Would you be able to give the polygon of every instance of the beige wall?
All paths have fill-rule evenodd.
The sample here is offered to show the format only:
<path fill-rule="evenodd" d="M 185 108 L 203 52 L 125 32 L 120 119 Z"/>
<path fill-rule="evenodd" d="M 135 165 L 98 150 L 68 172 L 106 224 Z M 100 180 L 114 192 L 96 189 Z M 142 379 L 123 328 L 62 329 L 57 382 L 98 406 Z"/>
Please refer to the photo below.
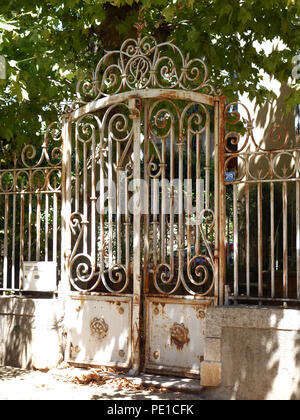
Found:
<path fill-rule="evenodd" d="M 258 104 L 255 100 L 251 101 L 249 98 L 248 94 L 241 95 L 239 99 L 248 109 L 253 119 L 254 131 L 254 137 L 258 143 L 264 140 L 263 144 L 267 141 L 268 149 L 270 146 L 270 139 L 268 139 L 268 134 L 274 124 L 283 125 L 287 128 L 291 140 L 295 141 L 295 111 L 287 115 L 285 113 L 285 100 L 290 92 L 290 87 L 288 83 L 282 84 L 277 80 L 262 72 L 260 74 L 262 78 L 261 83 L 263 87 L 273 91 L 277 97 L 266 101 L 262 104 Z M 263 50 L 268 56 L 274 48 L 280 50 L 284 49 L 284 45 L 279 40 L 275 40 L 273 43 L 267 42 L 260 44 L 256 43 L 255 46 L 257 50 Z"/>
<path fill-rule="evenodd" d="M 201 385 L 205 387 L 219 387 L 212 390 L 207 390 L 205 395 L 211 398 L 217 398 L 239 400 L 291 400 L 300 398 L 300 311 L 292 309 L 261 308 L 257 307 L 212 307 L 208 309 L 206 316 L 205 359 L 201 364 Z"/>

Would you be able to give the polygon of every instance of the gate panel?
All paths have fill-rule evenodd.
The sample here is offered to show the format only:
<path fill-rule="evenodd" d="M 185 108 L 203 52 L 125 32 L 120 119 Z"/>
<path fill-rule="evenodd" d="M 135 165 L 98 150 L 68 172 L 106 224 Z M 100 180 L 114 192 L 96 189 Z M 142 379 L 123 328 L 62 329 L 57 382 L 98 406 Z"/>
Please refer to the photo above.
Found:
<path fill-rule="evenodd" d="M 204 355 L 205 319 L 206 311 L 207 307 L 211 305 L 213 301 L 193 301 L 185 299 L 167 298 L 147 298 L 146 311 L 147 315 L 146 322 L 146 352 L 145 361 L 147 369 L 153 372 L 165 373 L 169 374 L 172 373 L 181 376 L 199 376 L 199 367 Z"/>
<path fill-rule="evenodd" d="M 151 372 L 161 372 L 186 376 L 199 375 L 201 360 L 204 354 L 203 343 L 203 322 L 206 307 L 216 302 L 218 289 L 217 274 L 218 261 L 214 258 L 218 248 L 218 220 L 215 216 L 215 208 L 218 173 L 216 178 L 214 156 L 218 156 L 218 144 L 214 129 L 218 132 L 218 119 L 214 108 L 197 101 L 197 95 L 194 95 L 195 100 L 184 101 L 174 95 L 172 99 L 145 100 L 144 111 L 145 118 L 144 131 L 144 187 L 146 191 L 144 205 L 144 257 L 145 341 L 146 345 L 145 370 Z M 186 335 L 186 342 L 180 343 L 180 339 Z M 200 317 L 198 308 L 203 308 Z"/>
<path fill-rule="evenodd" d="M 164 99 L 149 103 L 149 113 L 148 130 L 145 134 L 144 146 L 145 174 L 146 188 L 149 192 L 150 202 L 146 202 L 145 231 L 146 242 L 145 253 L 145 274 L 148 278 L 145 292 L 171 295 L 175 294 L 205 296 L 215 296 L 215 263 L 214 254 L 215 246 L 214 177 L 213 168 L 214 138 L 211 134 L 210 108 L 200 103 L 170 100 Z"/>
<path fill-rule="evenodd" d="M 73 169 L 74 175 L 73 190 L 74 196 L 70 226 L 73 238 L 70 266 L 71 283 L 74 290 L 82 291 L 112 293 L 110 294 L 133 293 L 133 268 L 132 264 L 134 253 L 132 229 L 133 222 L 138 223 L 138 213 L 134 216 L 131 210 L 135 208 L 138 191 L 134 191 L 131 182 L 136 170 L 133 161 L 135 150 L 134 136 L 135 132 L 132 115 L 128 104 L 120 103 L 99 111 L 99 113 L 88 114 L 77 120 L 74 127 L 73 162 Z"/>
<path fill-rule="evenodd" d="M 84 294 L 84 307 L 82 313 L 71 302 L 68 332 L 69 360 L 77 363 L 111 365 L 138 368 L 139 360 L 141 278 L 140 273 L 140 153 L 140 117 L 135 98 L 127 102 L 117 103 L 81 117 L 73 123 L 72 134 L 72 169 L 73 174 L 72 195 L 72 213 L 70 217 L 70 227 L 72 235 L 71 252 L 69 260 L 69 269 L 72 302 L 79 294 Z M 109 332 L 99 341 L 90 328 L 94 321 L 100 323 L 105 330 L 108 325 L 104 319 L 109 321 Z M 118 316 L 113 315 L 112 307 L 118 307 L 121 301 L 125 304 Z M 92 300 L 86 297 L 91 291 L 95 295 Z M 126 345 L 122 342 L 118 348 L 121 337 L 126 337 Z M 130 351 L 134 346 L 135 352 Z"/>
<path fill-rule="evenodd" d="M 130 298 L 119 297 L 118 299 L 113 299 L 109 297 L 105 297 L 85 296 L 86 297 L 73 296 L 69 305 L 67 314 L 68 336 L 66 352 L 68 362 L 79 364 L 98 365 L 105 365 L 126 368 L 130 367 L 132 355 L 131 350 L 131 311 L 132 307 Z"/>

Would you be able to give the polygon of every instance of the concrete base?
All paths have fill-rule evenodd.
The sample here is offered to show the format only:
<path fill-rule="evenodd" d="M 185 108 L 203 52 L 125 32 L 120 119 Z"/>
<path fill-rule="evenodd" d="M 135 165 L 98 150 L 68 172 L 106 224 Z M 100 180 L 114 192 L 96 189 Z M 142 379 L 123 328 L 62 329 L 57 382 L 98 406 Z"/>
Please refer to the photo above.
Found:
<path fill-rule="evenodd" d="M 63 321 L 63 312 L 59 301 L 52 299 L 32 299 L 17 297 L 0 297 L 0 365 L 24 368 L 48 369 L 57 366 L 63 359 L 62 331 Z"/>
<path fill-rule="evenodd" d="M 206 323 L 205 356 L 201 366 L 201 386 L 216 387 L 220 396 L 232 399 L 279 400 L 300 399 L 300 311 L 293 309 L 276 309 L 252 307 L 210 307 L 207 312 Z"/>

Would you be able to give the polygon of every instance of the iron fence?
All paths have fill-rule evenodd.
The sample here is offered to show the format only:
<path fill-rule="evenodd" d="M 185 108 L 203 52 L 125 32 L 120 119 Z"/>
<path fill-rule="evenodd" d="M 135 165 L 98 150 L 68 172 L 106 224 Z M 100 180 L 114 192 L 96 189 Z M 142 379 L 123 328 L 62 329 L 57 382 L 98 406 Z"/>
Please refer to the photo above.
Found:
<path fill-rule="evenodd" d="M 60 129 L 53 123 L 46 131 L 44 142 L 41 148 L 30 145 L 24 147 L 19 158 L 14 157 L 12 168 L 0 168 L 0 235 L 1 239 L 0 260 L 0 269 L 1 273 L 0 286 L 1 292 L 17 293 L 27 291 L 35 292 L 46 291 L 52 292 L 56 291 L 58 279 L 60 275 L 61 243 L 61 143 Z"/>
<path fill-rule="evenodd" d="M 254 138 L 252 122 L 249 112 L 243 105 L 239 103 L 239 111 L 232 112 L 232 106 L 228 105 L 225 111 L 228 124 L 235 125 L 242 121 L 242 114 L 246 125 L 245 136 L 228 130 L 224 140 L 224 183 L 228 200 L 225 202 L 227 222 L 224 228 L 227 241 L 232 244 L 232 259 L 227 261 L 227 285 L 228 299 L 235 302 L 267 302 L 289 304 L 300 302 L 300 259 L 299 172 L 299 135 L 292 140 L 285 126 L 275 125 L 269 132 L 267 138 L 259 142 Z"/>

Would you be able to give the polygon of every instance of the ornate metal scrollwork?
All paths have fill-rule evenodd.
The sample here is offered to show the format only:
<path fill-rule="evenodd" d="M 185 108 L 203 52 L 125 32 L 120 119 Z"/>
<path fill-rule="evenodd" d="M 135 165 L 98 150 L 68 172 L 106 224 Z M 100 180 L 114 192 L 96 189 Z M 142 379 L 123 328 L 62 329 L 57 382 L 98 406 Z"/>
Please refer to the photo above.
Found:
<path fill-rule="evenodd" d="M 167 197 L 168 204 L 164 204 L 162 198 L 157 198 L 155 202 L 157 209 L 161 212 L 158 218 L 153 217 L 151 234 L 153 245 L 153 251 L 155 264 L 153 272 L 153 283 L 156 290 L 161 293 L 170 295 L 176 293 L 182 285 L 189 294 L 204 296 L 210 293 L 215 283 L 213 249 L 208 237 L 213 238 L 214 234 L 215 220 L 214 213 L 209 206 L 209 181 L 211 168 L 209 161 L 209 149 L 206 145 L 204 175 L 200 172 L 201 160 L 201 136 L 205 136 L 206 142 L 210 142 L 209 135 L 210 116 L 209 110 L 205 105 L 192 102 L 181 104 L 168 99 L 154 101 L 150 107 L 149 116 L 149 156 L 145 158 L 148 177 L 153 179 L 153 197 L 161 187 L 163 197 Z M 202 178 L 205 183 L 206 195 L 205 210 L 201 211 L 198 206 L 192 220 L 191 211 L 193 194 L 198 202 L 203 199 L 200 195 L 200 188 L 193 186 L 192 182 L 186 187 L 184 176 L 190 181 L 194 180 L 199 183 Z M 193 147 L 198 150 L 196 158 L 197 173 L 192 173 L 192 161 Z M 173 244 L 167 244 L 167 248 L 160 245 L 161 241 L 168 241 L 168 235 Z M 166 219 L 166 223 L 161 223 L 166 207 L 169 215 Z M 170 178 L 170 183 L 164 188 L 164 178 Z M 154 188 L 160 181 L 162 187 L 157 186 L 154 192 Z M 182 208 L 188 201 L 187 209 Z M 193 245 L 197 236 L 197 246 Z M 175 248 L 177 254 L 175 259 L 174 254 Z M 191 252 L 191 247 L 196 248 Z"/>
<path fill-rule="evenodd" d="M 197 58 L 191 59 L 188 53 L 186 57 L 173 41 L 158 43 L 154 37 L 148 36 L 143 37 L 139 36 L 138 39 L 127 39 L 122 45 L 119 51 L 113 51 L 107 52 L 99 62 L 94 72 L 85 79 L 78 82 L 77 89 L 78 101 L 85 103 L 97 99 L 101 97 L 119 93 L 127 89 L 164 88 L 179 89 L 204 92 L 208 94 L 216 95 L 221 93 L 215 91 L 209 80 L 207 64 L 202 60 Z M 112 62 L 112 57 L 115 57 L 113 64 L 107 64 Z"/>
<path fill-rule="evenodd" d="M 61 192 L 61 178 L 62 156 L 62 140 L 60 123 L 52 123 L 47 129 L 44 137 L 44 141 L 41 149 L 41 153 L 38 157 L 38 150 L 35 145 L 25 145 L 21 152 L 20 162 L 15 156 L 14 161 L 14 169 L 0 169 L 0 193 L 28 193 Z"/>
<path fill-rule="evenodd" d="M 95 264 L 90 255 L 83 253 L 77 253 L 83 237 L 85 229 L 89 223 L 81 213 L 76 212 L 71 215 L 70 222 L 70 228 L 72 233 L 75 238 L 76 236 L 76 241 L 69 258 L 70 282 L 75 289 L 79 291 L 81 290 L 92 290 L 94 285 L 96 288 L 95 284 L 90 288 L 87 286 L 92 279 L 94 278 L 95 274 Z M 87 285 L 86 289 L 81 284 Z M 99 283 L 99 279 L 98 282 L 96 280 L 96 284 Z"/>
<path fill-rule="evenodd" d="M 246 151 L 249 146 L 254 145 L 256 152 L 270 152 L 283 150 L 289 145 L 289 135 L 286 127 L 282 125 L 274 124 L 269 131 L 267 139 L 257 142 L 254 136 L 253 129 L 254 131 L 253 119 L 247 107 L 243 103 L 237 102 L 233 102 L 226 106 L 224 113 L 225 122 L 229 125 L 239 127 L 239 131 L 230 131 L 226 132 L 224 149 L 225 153 L 238 154 Z"/>
<path fill-rule="evenodd" d="M 225 110 L 225 122 L 230 126 L 236 126 L 236 131 L 228 131 L 225 137 L 224 151 L 225 173 L 230 173 L 234 167 L 234 176 L 232 180 L 225 180 L 226 184 L 232 181 L 239 182 L 255 181 L 266 182 L 275 179 L 280 180 L 289 179 L 297 177 L 297 168 L 299 164 L 299 157 L 294 146 L 295 142 L 290 139 L 287 128 L 281 125 L 274 124 L 269 131 L 266 137 L 259 142 L 255 139 L 253 121 L 249 111 L 246 106 L 238 102 L 228 104 Z"/>
<path fill-rule="evenodd" d="M 61 148 L 62 142 L 61 123 L 55 122 L 48 126 L 46 132 L 44 136 L 44 141 L 42 146 L 42 150 L 41 154 L 39 158 L 37 158 L 37 151 L 36 147 L 32 145 L 28 145 L 23 148 L 21 155 L 22 162 L 26 168 L 36 168 L 41 167 L 44 163 L 44 165 L 52 167 L 56 167 L 61 165 L 62 155 L 62 150 Z M 59 146 L 55 146 L 58 142 Z"/>

